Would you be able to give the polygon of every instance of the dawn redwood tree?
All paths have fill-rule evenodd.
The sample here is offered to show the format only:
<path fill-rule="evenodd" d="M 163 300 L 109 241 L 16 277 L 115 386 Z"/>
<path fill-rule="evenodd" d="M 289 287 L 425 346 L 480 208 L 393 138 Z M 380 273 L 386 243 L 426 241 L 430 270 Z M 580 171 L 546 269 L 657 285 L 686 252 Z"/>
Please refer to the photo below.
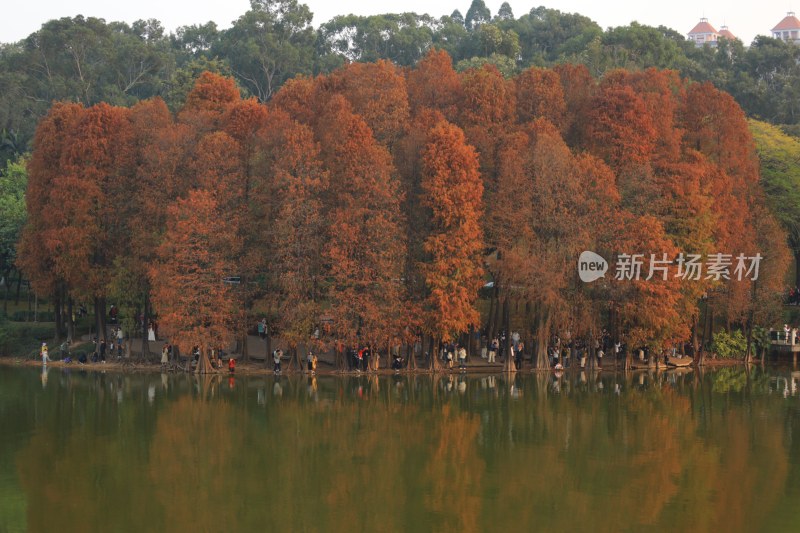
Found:
<path fill-rule="evenodd" d="M 85 113 L 85 109 L 79 104 L 57 102 L 51 108 L 49 112 L 40 122 L 37 128 L 33 143 L 33 150 L 28 166 L 28 185 L 26 195 L 27 220 L 22 232 L 18 248 L 17 266 L 28 277 L 35 294 L 53 296 L 55 301 L 60 301 L 59 295 L 66 295 L 70 293 L 70 288 L 65 277 L 56 269 L 54 253 L 60 242 L 52 237 L 52 232 L 58 229 L 58 222 L 52 218 L 60 205 L 61 199 L 53 193 L 53 186 L 61 174 L 61 160 L 69 143 L 69 136 Z M 61 334 L 60 324 L 56 323 L 55 339 L 59 340 Z M 70 314 L 67 320 L 71 322 Z"/>
<path fill-rule="evenodd" d="M 118 248 L 124 247 L 125 236 L 114 209 L 121 203 L 128 201 L 125 194 L 128 172 L 132 164 L 130 110 L 101 103 L 86 110 L 72 132 L 71 141 L 65 150 L 60 162 L 60 176 L 53 182 L 51 193 L 60 200 L 60 208 L 51 213 L 54 224 L 49 234 L 56 271 L 71 287 L 72 295 L 79 298 L 90 298 L 94 300 L 96 330 L 98 338 L 105 337 L 106 286 Z"/>
<path fill-rule="evenodd" d="M 312 124 L 315 114 L 315 108 L 319 106 L 319 101 L 317 98 L 317 84 L 314 79 L 299 76 L 288 81 L 275 95 L 270 102 L 270 108 L 279 108 L 288 113 L 291 118 L 303 124 Z"/>
<path fill-rule="evenodd" d="M 407 72 L 407 79 L 408 101 L 413 113 L 417 113 L 421 108 L 428 108 L 440 111 L 449 121 L 454 121 L 458 114 L 458 103 L 461 97 L 461 84 L 459 76 L 452 66 L 452 59 L 444 50 L 431 49 L 425 57 L 416 64 L 415 68 Z"/>
<path fill-rule="evenodd" d="M 258 156 L 259 132 L 266 127 L 268 109 L 253 98 L 233 103 L 228 109 L 223 121 L 225 131 L 238 146 L 236 154 L 224 153 L 222 157 L 235 160 L 238 165 L 236 195 L 231 195 L 223 209 L 227 212 L 235 214 L 236 230 L 242 243 L 241 254 L 236 258 L 237 272 L 241 281 L 238 293 L 240 302 L 240 324 L 238 332 L 245 360 L 249 359 L 247 333 L 253 318 L 251 313 L 254 299 L 258 295 L 254 288 L 256 276 L 267 268 L 268 258 L 264 252 L 264 239 L 265 227 L 261 224 L 263 196 L 258 194 L 259 180 L 254 174 L 254 166 Z"/>
<path fill-rule="evenodd" d="M 220 129 L 223 119 L 229 107 L 241 99 L 240 93 L 233 79 L 206 71 L 202 73 L 187 96 L 184 106 L 178 114 L 178 121 L 190 125 L 199 136 L 210 131 Z"/>
<path fill-rule="evenodd" d="M 589 188 L 579 165 L 555 126 L 544 118 L 529 124 L 528 133 L 531 142 L 528 150 L 524 171 L 530 196 L 509 200 L 509 208 L 519 210 L 524 219 L 520 222 L 528 228 L 524 233 L 517 229 L 519 237 L 508 254 L 507 283 L 515 287 L 511 292 L 527 304 L 530 310 L 529 329 L 540 341 L 548 337 L 551 329 L 570 330 L 574 338 L 589 335 L 596 327 L 594 314 L 587 312 L 587 303 L 582 300 L 583 291 L 575 289 L 574 267 L 577 257 L 587 247 L 593 233 L 598 231 L 597 225 L 590 215 L 588 194 Z M 536 347 L 536 367 L 549 367 L 545 346 L 541 344 Z"/>
<path fill-rule="evenodd" d="M 582 136 L 586 147 L 590 152 L 601 157 L 613 168 L 618 171 L 630 165 L 640 165 L 649 161 L 655 147 L 656 133 L 652 119 L 642 98 L 631 86 L 618 83 L 613 77 L 603 82 L 592 100 L 591 108 L 583 120 L 583 127 L 585 131 Z"/>
<path fill-rule="evenodd" d="M 545 118 L 563 132 L 566 125 L 566 103 L 564 99 L 564 92 L 558 73 L 552 70 L 534 67 L 526 70 L 514 78 L 516 90 L 517 120 L 521 123 L 526 123 L 538 118 Z"/>
<path fill-rule="evenodd" d="M 375 63 L 353 63 L 342 68 L 329 76 L 327 82 L 338 93 L 343 95 L 351 105 L 354 113 L 360 116 L 371 129 L 376 140 L 390 148 L 407 130 L 409 118 L 409 101 L 405 78 L 400 68 L 388 60 L 380 60 Z"/>
<path fill-rule="evenodd" d="M 184 353 L 190 353 L 194 347 L 199 348 L 201 354 L 196 371 L 203 374 L 211 371 L 209 350 L 226 346 L 232 340 L 236 309 L 232 286 L 223 281 L 232 269 L 231 253 L 238 248 L 237 235 L 220 211 L 214 193 L 196 188 L 184 199 L 179 199 L 168 208 L 167 226 L 163 241 L 157 251 L 158 261 L 151 266 L 150 273 L 154 308 L 158 312 L 161 328 L 172 342 Z"/>
<path fill-rule="evenodd" d="M 498 159 L 503 147 L 514 143 L 509 141 L 508 136 L 513 134 L 515 128 L 516 110 L 515 90 L 513 81 L 504 79 L 496 67 L 488 64 L 478 69 L 471 69 L 461 74 L 461 94 L 457 124 L 464 131 L 468 143 L 476 148 L 479 156 L 480 174 L 483 184 L 483 204 L 487 206 L 485 226 L 487 230 L 486 248 L 488 252 L 496 248 L 493 229 L 498 224 L 492 219 L 498 215 L 497 193 L 503 176 L 500 175 L 501 163 Z M 494 297 L 503 301 L 504 305 L 508 305 L 501 278 L 494 280 Z"/>
<path fill-rule="evenodd" d="M 479 314 L 474 305 L 483 277 L 482 259 L 483 239 L 481 224 L 483 186 L 480 178 L 477 154 L 466 142 L 464 134 L 459 128 L 446 122 L 441 122 L 431 129 L 422 157 L 422 202 L 431 210 L 431 229 L 423 244 L 427 257 L 422 269 L 429 293 L 424 305 L 427 331 L 438 341 L 448 342 L 479 323 Z M 436 368 L 437 364 L 436 349 L 431 357 L 431 369 Z"/>
<path fill-rule="evenodd" d="M 553 67 L 553 71 L 557 73 L 561 81 L 566 109 L 564 132 L 564 138 L 571 147 L 581 144 L 584 124 L 588 113 L 591 109 L 593 96 L 597 89 L 597 82 L 585 65 L 579 64 L 563 63 Z"/>
<path fill-rule="evenodd" d="M 394 170 L 389 152 L 375 141 L 367 124 L 351 111 L 351 107 L 343 97 L 336 95 L 329 100 L 316 128 L 316 137 L 322 149 L 322 158 L 326 169 L 332 176 L 324 207 L 329 216 L 327 242 L 323 253 L 329 282 L 328 297 L 335 332 L 339 340 L 348 343 L 372 343 L 374 347 L 383 346 L 401 330 L 404 295 L 402 276 L 406 245 L 403 235 L 403 219 L 400 209 L 402 198 L 392 174 Z"/>
<path fill-rule="evenodd" d="M 277 325 L 283 339 L 295 350 L 298 345 L 318 342 L 311 334 L 320 326 L 320 315 L 325 296 L 323 249 L 325 244 L 326 218 L 322 201 L 329 184 L 329 175 L 323 167 L 319 147 L 310 128 L 293 121 L 283 110 L 272 110 L 259 137 L 259 159 L 256 172 L 257 180 L 255 204 L 261 207 L 260 218 L 274 221 L 268 227 L 257 223 L 263 244 L 259 252 L 265 259 L 266 293 L 271 309 L 276 309 L 278 317 Z M 328 332 L 321 331 L 320 339 Z"/>
<path fill-rule="evenodd" d="M 123 315 L 122 328 L 138 328 L 142 343 L 141 356 L 146 358 L 149 354 L 149 347 L 147 329 L 152 315 L 148 269 L 155 259 L 157 249 L 166 227 L 167 208 L 175 199 L 186 195 L 194 178 L 189 171 L 189 164 L 196 141 L 194 132 L 188 125 L 176 123 L 173 116 L 160 98 L 142 101 L 131 108 L 133 147 L 135 158 L 134 177 L 129 181 L 130 195 L 117 209 L 126 214 L 123 218 L 128 229 L 129 246 L 119 251 L 119 262 L 113 270 L 110 282 L 116 305 L 130 308 L 120 310 L 124 314 L 142 315 L 143 321 L 129 321 Z M 133 330 L 124 332 L 129 338 Z"/>

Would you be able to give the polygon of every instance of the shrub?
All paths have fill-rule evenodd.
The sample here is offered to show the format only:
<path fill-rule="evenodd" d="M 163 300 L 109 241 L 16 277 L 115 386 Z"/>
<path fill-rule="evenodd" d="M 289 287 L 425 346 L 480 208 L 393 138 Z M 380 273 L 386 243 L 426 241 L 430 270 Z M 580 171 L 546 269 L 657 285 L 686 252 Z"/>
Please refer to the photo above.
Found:
<path fill-rule="evenodd" d="M 54 329 L 52 324 L 33 323 L 31 322 L 25 323 L 13 322 L 5 320 L 0 320 L 0 355 L 11 356 L 34 356 L 38 354 L 39 347 L 43 341 L 47 341 L 53 338 Z M 52 349 L 50 353 L 54 353 Z"/>
<path fill-rule="evenodd" d="M 747 341 L 740 330 L 735 330 L 732 334 L 722 331 L 713 335 L 712 350 L 719 357 L 725 359 L 729 359 L 745 355 L 747 347 Z"/>

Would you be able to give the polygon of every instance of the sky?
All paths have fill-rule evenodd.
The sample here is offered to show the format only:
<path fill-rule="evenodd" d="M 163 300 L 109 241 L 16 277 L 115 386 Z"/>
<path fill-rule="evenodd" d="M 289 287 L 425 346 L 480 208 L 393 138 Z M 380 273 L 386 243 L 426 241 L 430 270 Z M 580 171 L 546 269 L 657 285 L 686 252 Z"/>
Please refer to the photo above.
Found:
<path fill-rule="evenodd" d="M 726 24 L 733 33 L 748 45 L 757 34 L 769 35 L 770 30 L 794 7 L 790 0 L 762 0 L 758 3 L 726 0 L 673 0 L 658 2 L 642 0 L 562 0 L 548 2 L 544 0 L 509 0 L 516 18 L 539 5 L 589 17 L 604 28 L 627 25 L 633 21 L 652 26 L 665 25 L 685 35 L 704 16 L 717 29 Z M 157 18 L 169 32 L 180 26 L 204 23 L 212 19 L 221 28 L 226 28 L 249 8 L 249 0 L 132 0 L 2 0 L 7 4 L 0 19 L 0 42 L 5 43 L 18 41 L 37 30 L 47 20 L 68 16 L 82 15 L 103 18 L 107 21 L 121 20 L 130 23 L 138 19 Z M 309 6 L 314 15 L 314 27 L 329 20 L 335 15 L 352 13 L 360 15 L 412 11 L 437 16 L 449 14 L 458 8 L 464 16 L 472 0 L 384 0 L 380 1 L 348 0 L 299 0 Z M 484 0 L 494 16 L 503 0 Z"/>

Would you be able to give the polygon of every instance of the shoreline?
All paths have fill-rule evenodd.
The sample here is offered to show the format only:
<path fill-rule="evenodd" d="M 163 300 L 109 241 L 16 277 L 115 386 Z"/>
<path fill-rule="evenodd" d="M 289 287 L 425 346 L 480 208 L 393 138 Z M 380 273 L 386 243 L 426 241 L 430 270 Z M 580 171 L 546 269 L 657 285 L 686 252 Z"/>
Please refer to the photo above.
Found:
<path fill-rule="evenodd" d="M 594 369 L 575 367 L 557 370 L 553 368 L 539 369 L 528 366 L 520 370 L 504 371 L 502 362 L 492 366 L 485 364 L 469 366 L 463 371 L 457 368 L 432 370 L 424 368 L 394 370 L 390 368 L 382 368 L 376 371 L 339 370 L 332 368 L 318 368 L 313 375 L 303 368 L 283 369 L 280 374 L 276 374 L 262 363 L 237 363 L 236 370 L 232 375 L 226 367 L 206 374 L 208 376 L 302 376 L 313 377 L 326 376 L 343 377 L 393 375 L 480 375 L 525 374 L 576 374 L 580 372 L 626 372 L 621 365 L 609 364 Z M 51 361 L 44 365 L 39 360 L 23 359 L 16 357 L 0 356 L 0 365 L 42 368 L 74 369 L 84 371 L 126 373 L 153 373 L 196 374 L 171 364 L 166 369 L 162 368 L 160 362 L 144 362 L 132 360 L 80 363 L 76 362 L 66 363 L 59 360 Z M 632 373 L 649 372 L 662 372 L 695 370 L 699 366 L 695 364 L 683 367 L 675 367 L 662 365 L 650 368 L 635 368 L 628 371 Z M 701 368 L 727 367 L 745 365 L 743 360 L 705 360 Z M 761 365 L 760 360 L 753 360 L 748 365 Z"/>

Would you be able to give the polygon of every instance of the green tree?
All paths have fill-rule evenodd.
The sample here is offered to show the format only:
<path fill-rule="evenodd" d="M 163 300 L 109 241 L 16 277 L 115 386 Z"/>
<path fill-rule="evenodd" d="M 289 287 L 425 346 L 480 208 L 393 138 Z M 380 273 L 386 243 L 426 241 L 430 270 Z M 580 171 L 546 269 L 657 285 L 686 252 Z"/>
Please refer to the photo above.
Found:
<path fill-rule="evenodd" d="M 241 84 L 261 101 L 267 101 L 286 80 L 298 74 L 311 74 L 314 60 L 315 34 L 311 22 L 313 16 L 308 6 L 295 0 L 251 0 L 251 9 L 239 18 L 230 29 L 224 31 L 213 51 L 227 58 L 232 70 Z"/>
<path fill-rule="evenodd" d="M 511 7 L 508 2 L 503 2 L 500 7 L 497 14 L 497 18 L 501 20 L 514 20 L 514 16 L 513 11 Z"/>
<path fill-rule="evenodd" d="M 467 29 L 474 29 L 481 25 L 490 21 L 491 19 L 491 12 L 483 0 L 473 0 L 466 14 L 465 21 L 465 25 Z"/>
<path fill-rule="evenodd" d="M 8 298 L 8 290 L 10 286 L 10 277 L 15 264 L 17 254 L 16 249 L 27 215 L 25 199 L 25 193 L 27 186 L 27 160 L 21 157 L 14 161 L 7 162 L 5 170 L 0 175 L 0 273 L 3 277 L 6 288 L 6 299 L 4 303 L 4 308 Z"/>
<path fill-rule="evenodd" d="M 751 119 L 748 123 L 756 143 L 761 164 L 761 183 L 771 210 L 787 231 L 791 250 L 795 258 L 796 264 L 800 264 L 800 139 L 785 134 L 777 127 L 764 122 Z M 800 287 L 800 267 L 796 272 L 795 284 Z"/>

